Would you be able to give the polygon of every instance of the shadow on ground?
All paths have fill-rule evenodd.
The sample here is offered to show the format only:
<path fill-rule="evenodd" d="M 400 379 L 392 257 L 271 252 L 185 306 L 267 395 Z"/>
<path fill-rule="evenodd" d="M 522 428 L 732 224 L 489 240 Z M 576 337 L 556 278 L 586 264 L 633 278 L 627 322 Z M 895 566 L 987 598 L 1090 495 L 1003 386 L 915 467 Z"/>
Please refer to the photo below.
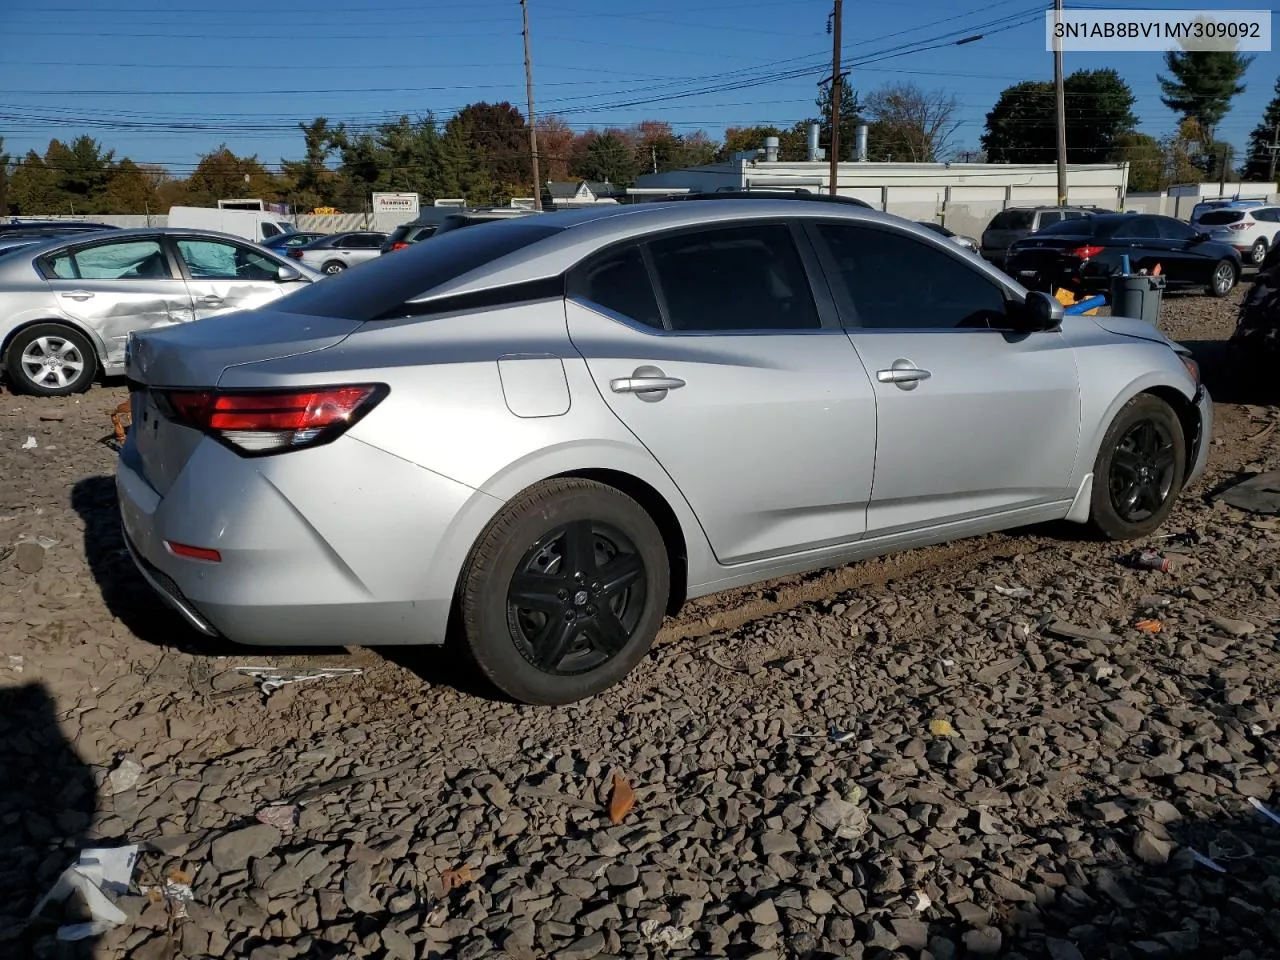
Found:
<path fill-rule="evenodd" d="M 1200 367 L 1203 381 L 1216 402 L 1234 404 L 1268 406 L 1280 404 L 1280 379 L 1275 375 L 1280 358 L 1252 357 L 1223 340 L 1183 340 L 1179 343 L 1189 348 Z"/>
<path fill-rule="evenodd" d="M 29 914 L 66 867 L 77 861 L 97 809 L 97 793 L 92 772 L 59 730 L 56 707 L 44 685 L 33 683 L 0 689 L 0 842 L 0 956 L 16 958 L 48 956 L 66 960 L 89 960 L 95 951 L 92 940 L 55 944 L 55 952 L 37 950 L 37 942 L 52 935 L 59 925 L 88 920 L 85 908 L 72 897 L 64 904 L 48 904 L 37 919 L 28 922 Z"/>

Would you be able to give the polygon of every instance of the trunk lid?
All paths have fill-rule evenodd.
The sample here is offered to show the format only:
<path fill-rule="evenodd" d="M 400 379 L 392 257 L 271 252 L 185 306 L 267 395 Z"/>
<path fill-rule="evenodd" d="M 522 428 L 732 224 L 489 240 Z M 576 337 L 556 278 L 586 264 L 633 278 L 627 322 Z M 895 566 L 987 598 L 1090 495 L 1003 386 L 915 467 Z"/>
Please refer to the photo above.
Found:
<path fill-rule="evenodd" d="M 319 351 L 338 344 L 362 324 L 356 321 L 330 317 L 312 317 L 258 309 L 130 335 L 126 370 L 130 383 L 131 424 L 124 459 L 163 497 L 169 490 L 204 437 L 202 432 L 175 422 L 163 415 L 154 392 L 158 388 L 214 388 L 229 365 L 275 359 Z"/>

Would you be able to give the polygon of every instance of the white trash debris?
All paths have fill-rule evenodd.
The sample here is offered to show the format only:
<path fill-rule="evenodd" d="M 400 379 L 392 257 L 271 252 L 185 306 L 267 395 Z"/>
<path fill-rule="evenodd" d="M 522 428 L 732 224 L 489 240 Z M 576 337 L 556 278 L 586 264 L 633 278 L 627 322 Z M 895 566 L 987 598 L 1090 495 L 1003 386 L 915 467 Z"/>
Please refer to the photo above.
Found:
<path fill-rule="evenodd" d="M 993 585 L 992 588 L 998 595 L 1012 599 L 1025 599 L 1032 596 L 1032 591 L 1023 587 L 1006 587 L 998 585 Z"/>
<path fill-rule="evenodd" d="M 1274 823 L 1280 826 L 1280 816 L 1275 813 L 1255 797 L 1249 796 L 1248 803 L 1257 810 Z"/>
<path fill-rule="evenodd" d="M 79 892 L 93 921 L 59 927 L 56 935 L 59 940 L 77 940 L 99 935 L 109 929 L 125 922 L 128 917 L 106 896 L 106 892 L 122 894 L 127 892 L 138 857 L 138 843 L 116 848 L 94 848 L 83 850 L 77 863 L 65 869 L 49 892 L 40 900 L 30 914 L 30 918 L 35 918 L 49 902 L 62 902 L 74 892 Z"/>
<path fill-rule="evenodd" d="M 1225 869 L 1213 860 L 1192 848 L 1187 848 L 1190 855 L 1199 863 L 1219 873 L 1226 873 Z"/>
<path fill-rule="evenodd" d="M 136 785 L 143 771 L 143 767 L 138 763 L 130 758 L 126 757 L 109 773 L 107 778 L 108 782 L 103 794 L 110 796 L 128 791 Z"/>
<path fill-rule="evenodd" d="M 24 669 L 24 656 L 11 654 L 8 657 L 8 665 L 11 670 L 16 673 L 22 673 Z"/>
<path fill-rule="evenodd" d="M 39 445 L 37 439 L 33 436 L 28 436 L 25 442 L 21 445 L 21 449 L 28 450 L 37 449 Z"/>
<path fill-rule="evenodd" d="M 162 897 L 171 907 L 171 918 L 176 919 L 184 919 L 188 917 L 188 905 L 194 902 L 195 898 L 191 886 L 196 876 L 189 876 L 178 869 L 171 869 L 162 887 L 140 886 L 140 890 L 145 896 L 154 892 Z"/>
<path fill-rule="evenodd" d="M 265 667 L 239 667 L 234 670 L 239 674 L 255 678 L 259 683 L 259 689 L 267 696 L 287 684 L 316 680 L 361 675 L 364 671 L 360 668 L 287 668 Z"/>
<path fill-rule="evenodd" d="M 929 909 L 932 905 L 932 901 L 925 891 L 921 889 L 916 889 L 907 899 L 910 906 L 917 912 L 923 913 Z"/>
<path fill-rule="evenodd" d="M 640 926 L 640 933 L 649 944 L 675 949 L 682 947 L 692 939 L 694 932 L 691 928 L 665 925 L 655 918 L 651 918 L 642 922 Z"/>

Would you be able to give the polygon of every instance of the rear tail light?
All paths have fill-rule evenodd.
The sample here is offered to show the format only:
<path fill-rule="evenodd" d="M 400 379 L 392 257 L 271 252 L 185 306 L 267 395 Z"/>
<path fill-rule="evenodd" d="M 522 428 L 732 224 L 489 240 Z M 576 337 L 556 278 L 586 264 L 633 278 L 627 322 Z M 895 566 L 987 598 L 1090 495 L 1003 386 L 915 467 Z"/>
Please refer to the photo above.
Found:
<path fill-rule="evenodd" d="M 391 249 L 392 251 L 404 249 L 410 245 L 408 243 L 401 241 L 397 241 L 392 244 Z"/>
<path fill-rule="evenodd" d="M 1086 245 L 1068 250 L 1068 255 L 1084 260 L 1097 255 L 1103 252 L 1105 248 L 1101 246 Z"/>
<path fill-rule="evenodd" d="M 336 439 L 374 408 L 390 390 L 380 383 L 267 392 L 263 391 L 173 390 L 156 392 L 162 410 L 169 418 L 213 436 L 243 455 L 259 456 L 318 446 Z"/>
<path fill-rule="evenodd" d="M 287 256 L 300 260 L 303 258 L 303 254 L 300 248 L 293 248 L 287 251 Z"/>
<path fill-rule="evenodd" d="M 1234 231 L 1242 231 L 1247 229 L 1256 225 L 1255 221 L 1250 219 L 1246 219 L 1228 225 L 1228 229 Z"/>

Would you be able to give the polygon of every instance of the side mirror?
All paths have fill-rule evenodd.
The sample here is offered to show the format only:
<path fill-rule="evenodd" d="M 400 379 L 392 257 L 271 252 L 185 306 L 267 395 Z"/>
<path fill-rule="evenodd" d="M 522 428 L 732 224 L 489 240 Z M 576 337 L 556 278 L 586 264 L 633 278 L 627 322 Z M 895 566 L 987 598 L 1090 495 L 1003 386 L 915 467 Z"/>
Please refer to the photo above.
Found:
<path fill-rule="evenodd" d="M 1211 240 L 1211 235 L 1206 232 L 1197 232 L 1193 238 L 1195 242 L 1205 242 Z"/>
<path fill-rule="evenodd" d="M 1023 305 L 1021 327 L 1027 332 L 1044 332 L 1059 329 L 1064 316 L 1064 306 L 1054 297 L 1041 291 L 1033 291 L 1028 293 Z"/>
<path fill-rule="evenodd" d="M 276 278 L 276 282 L 289 282 L 303 278 L 299 271 L 287 265 L 280 265 L 277 271 Z"/>

